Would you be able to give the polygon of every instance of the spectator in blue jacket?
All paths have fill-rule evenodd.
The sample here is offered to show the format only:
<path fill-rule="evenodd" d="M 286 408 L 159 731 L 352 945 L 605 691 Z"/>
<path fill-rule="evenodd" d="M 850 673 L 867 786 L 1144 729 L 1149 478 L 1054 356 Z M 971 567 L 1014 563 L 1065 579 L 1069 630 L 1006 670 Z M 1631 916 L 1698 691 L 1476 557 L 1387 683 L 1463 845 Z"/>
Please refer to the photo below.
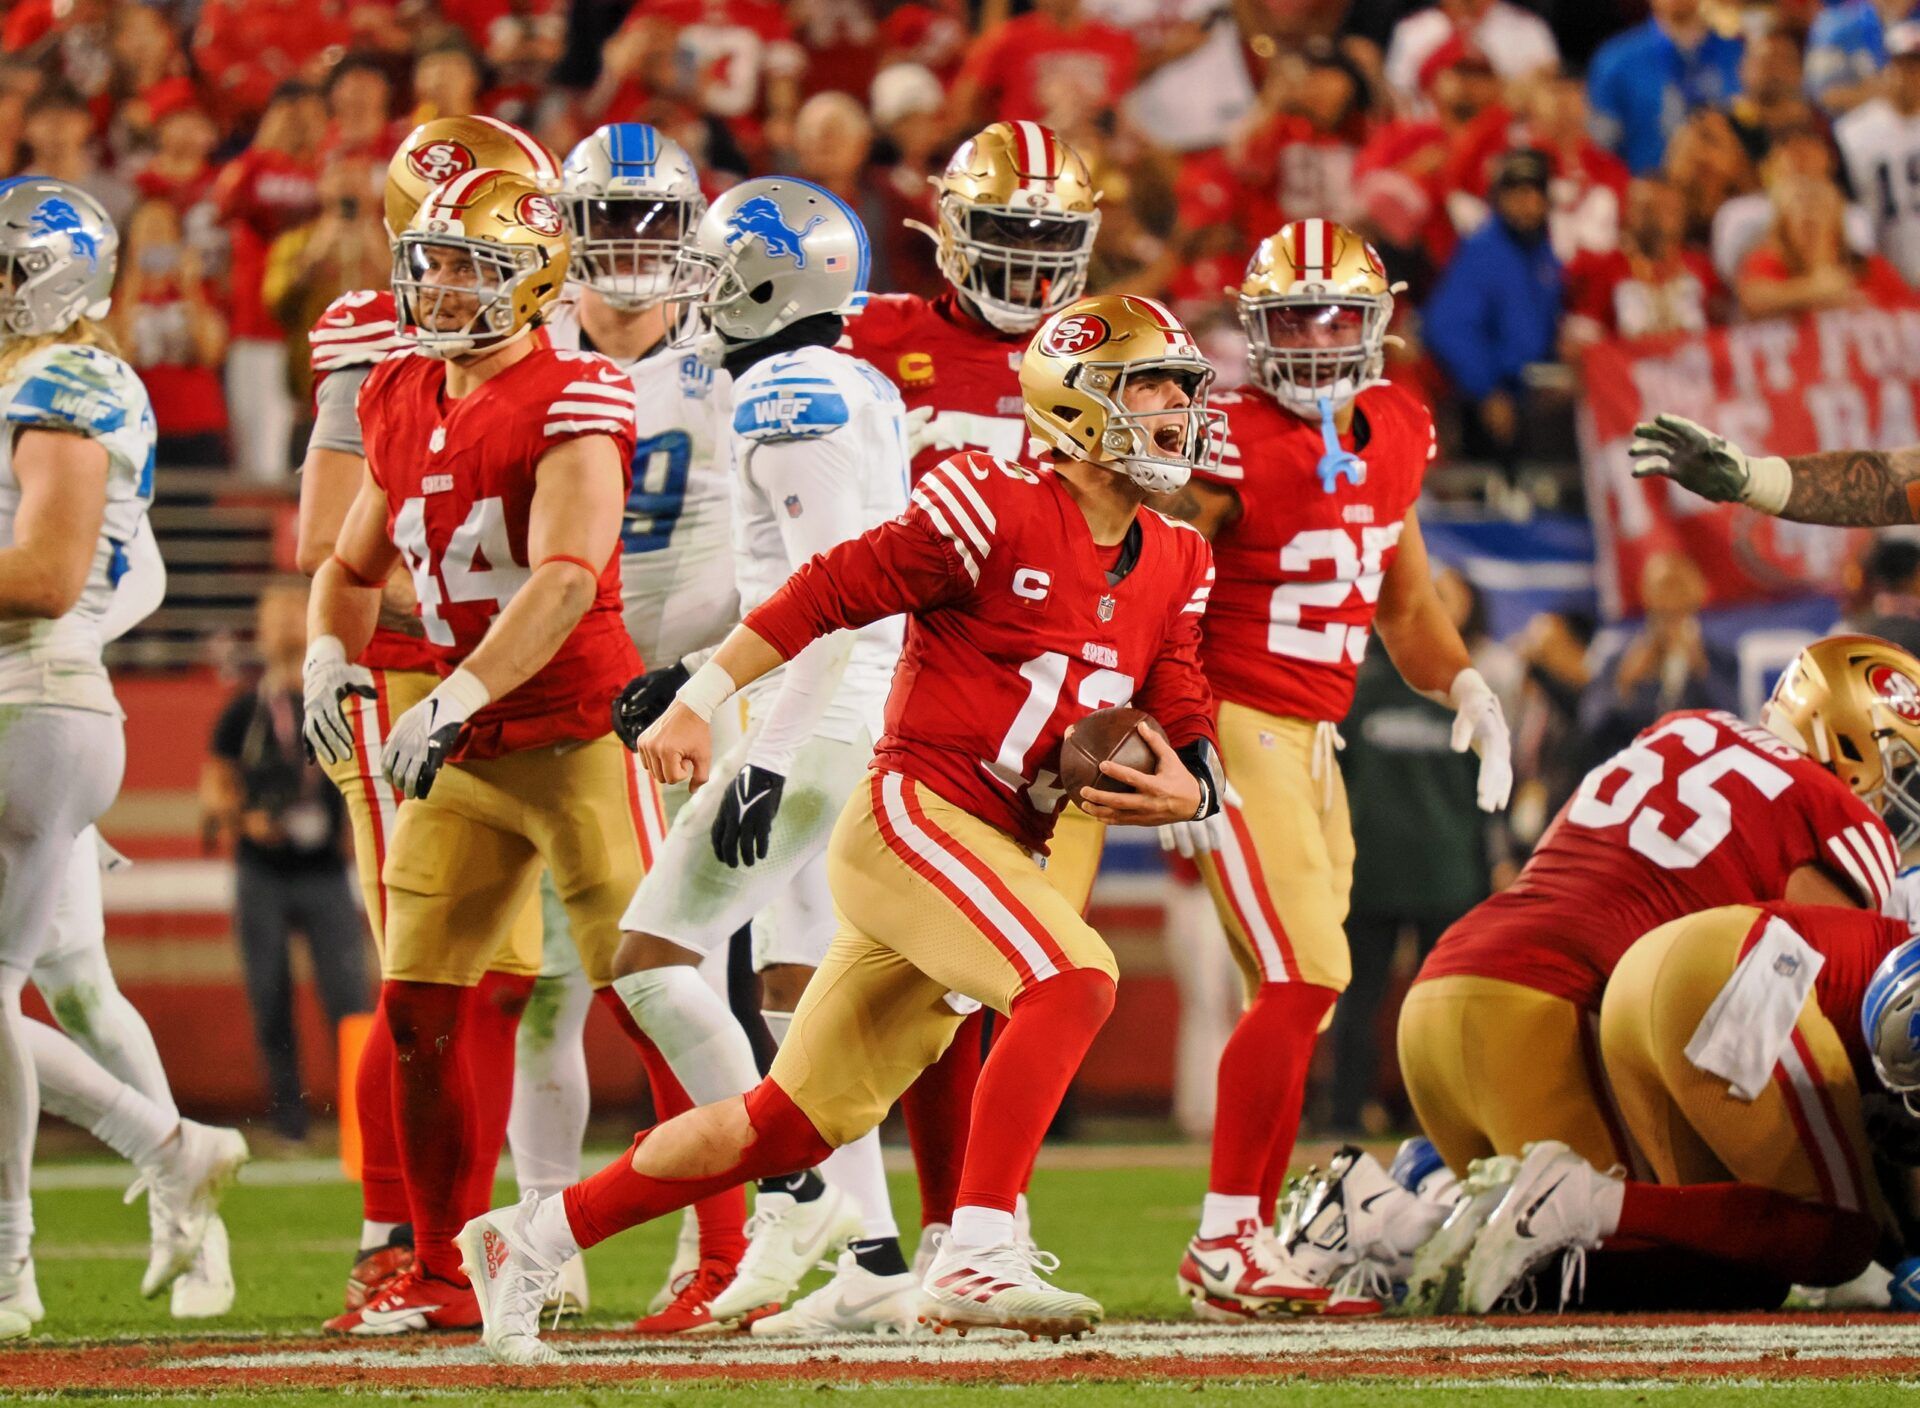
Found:
<path fill-rule="evenodd" d="M 1743 42 L 1713 32 L 1702 17 L 1702 0 L 1652 0 L 1649 20 L 1608 40 L 1595 54 L 1589 68 L 1588 85 L 1596 138 L 1619 155 L 1636 176 L 1660 167 L 1668 139 L 1694 109 L 1719 106 L 1738 92 Z"/>
<path fill-rule="evenodd" d="M 1427 347 L 1471 407 L 1466 425 L 1468 454 L 1511 463 L 1519 440 L 1525 390 L 1522 375 L 1527 364 L 1554 360 L 1563 296 L 1562 270 L 1547 235 L 1549 159 L 1540 149 L 1524 148 L 1506 152 L 1496 165 L 1489 193 L 1493 217 L 1459 245 L 1424 309 L 1422 323 Z"/>
<path fill-rule="evenodd" d="M 1889 60 L 1885 41 L 1886 31 L 1905 20 L 1920 19 L 1920 5 L 1911 0 L 1843 0 L 1815 14 L 1808 32 L 1804 72 L 1805 93 L 1835 117 L 1879 94 L 1878 76 Z"/>

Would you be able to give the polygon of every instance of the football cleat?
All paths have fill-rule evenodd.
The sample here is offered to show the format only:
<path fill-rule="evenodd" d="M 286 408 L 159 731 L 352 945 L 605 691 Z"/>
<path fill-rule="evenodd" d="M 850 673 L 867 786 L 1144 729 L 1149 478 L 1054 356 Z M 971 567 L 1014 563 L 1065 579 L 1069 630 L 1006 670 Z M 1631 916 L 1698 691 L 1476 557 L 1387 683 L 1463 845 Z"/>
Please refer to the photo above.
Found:
<path fill-rule="evenodd" d="M 0 1271 L 0 1314 L 17 1315 L 31 1324 L 40 1322 L 45 1316 L 44 1306 L 38 1290 L 34 1262 L 30 1256 L 20 1262 L 10 1271 Z"/>
<path fill-rule="evenodd" d="M 184 1119 L 153 1165 L 144 1168 L 124 1198 L 130 1204 L 144 1191 L 148 1195 L 151 1242 L 149 1262 L 141 1284 L 141 1295 L 152 1299 L 190 1268 L 224 1193 L 251 1155 L 246 1141 L 236 1130 L 213 1128 Z"/>
<path fill-rule="evenodd" d="M 1104 1317 L 1101 1305 L 1089 1297 L 1055 1287 L 1042 1276 L 1058 1270 L 1059 1258 L 1018 1239 L 983 1248 L 958 1248 L 948 1239 L 929 1269 L 918 1302 L 917 1320 L 939 1334 L 950 1327 L 964 1336 L 972 1328 L 1003 1328 L 1037 1339 L 1077 1338 L 1092 1331 Z"/>
<path fill-rule="evenodd" d="M 1196 1318 L 1220 1322 L 1234 1322 L 1287 1313 L 1310 1313 L 1326 1296 L 1328 1290 L 1291 1271 L 1276 1240 L 1252 1218 L 1241 1221 L 1231 1233 L 1211 1238 L 1193 1237 L 1177 1272 L 1177 1288 L 1190 1299 Z"/>
<path fill-rule="evenodd" d="M 810 1338 L 846 1334 L 909 1335 L 917 1326 L 919 1282 L 908 1272 L 882 1276 L 862 1268 L 851 1250 L 840 1254 L 832 1279 L 785 1310 L 756 1320 L 750 1326 L 753 1336 L 773 1338 Z"/>
<path fill-rule="evenodd" d="M 712 1302 L 733 1282 L 736 1272 L 735 1266 L 721 1259 L 712 1258 L 703 1261 L 681 1278 L 681 1287 L 672 1299 L 658 1310 L 634 1323 L 633 1333 L 650 1336 L 691 1336 L 715 1334 L 739 1328 L 743 1324 L 778 1310 L 777 1302 L 755 1307 L 738 1318 L 738 1322 L 722 1322 L 715 1319 L 711 1309 Z"/>
<path fill-rule="evenodd" d="M 462 1256 L 462 1270 L 469 1278 L 484 1348 L 498 1362 L 525 1365 L 560 1363 L 563 1356 L 539 1339 L 540 1316 L 559 1279 L 561 1269 L 534 1254 L 522 1230 L 541 1199 L 529 1189 L 516 1207 L 494 1210 L 468 1222 L 454 1240 Z"/>
<path fill-rule="evenodd" d="M 1465 1262 L 1479 1233 L 1507 1191 L 1519 1169 L 1521 1160 L 1509 1155 L 1498 1155 L 1472 1161 L 1462 1187 L 1464 1193 L 1436 1232 L 1415 1252 L 1404 1308 L 1408 1314 L 1428 1315 L 1456 1313 L 1461 1309 L 1460 1291 Z"/>
<path fill-rule="evenodd" d="M 664 1281 L 650 1301 L 647 1308 L 649 1315 L 664 1309 L 679 1296 L 700 1265 L 699 1232 L 697 1219 L 693 1208 L 684 1209 L 675 1245 L 675 1251 Z"/>
<path fill-rule="evenodd" d="M 937 1256 L 949 1232 L 949 1223 L 937 1222 L 923 1226 L 910 1270 L 917 1282 L 923 1282 L 927 1271 Z"/>
<path fill-rule="evenodd" d="M 17 1311 L 0 1308 L 0 1341 L 26 1337 L 32 1333 L 33 1322 Z"/>
<path fill-rule="evenodd" d="M 328 1332 L 374 1337 L 431 1331 L 469 1331 L 482 1328 L 482 1317 L 473 1289 L 430 1275 L 417 1266 L 390 1281 L 379 1294 L 358 1310 L 328 1319 L 322 1328 Z"/>
<path fill-rule="evenodd" d="M 395 1240 L 384 1246 L 358 1252 L 346 1282 L 345 1313 L 351 1314 L 379 1295 L 393 1280 L 412 1269 L 414 1260 L 411 1243 Z"/>
<path fill-rule="evenodd" d="M 1598 1247 L 1607 1233 L 1602 1206 L 1610 1200 L 1617 1215 L 1619 1183 L 1599 1172 L 1559 1140 L 1530 1144 L 1512 1182 L 1475 1239 L 1465 1265 L 1463 1289 L 1464 1308 L 1476 1314 L 1487 1314 L 1536 1267 L 1565 1250 L 1573 1254 L 1564 1267 L 1562 1303 L 1566 1303 L 1568 1286 L 1584 1269 L 1584 1251 Z"/>
<path fill-rule="evenodd" d="M 187 1271 L 175 1280 L 170 1289 L 170 1313 L 173 1319 L 207 1319 L 226 1315 L 232 1308 L 237 1294 L 231 1267 L 229 1238 L 224 1222 L 216 1214 L 210 1220 L 198 1251 Z"/>
<path fill-rule="evenodd" d="M 1325 1175 L 1310 1175 L 1290 1201 L 1279 1258 L 1285 1278 L 1296 1285 L 1321 1289 L 1320 1296 L 1299 1296 L 1298 1313 L 1353 1315 L 1376 1314 L 1392 1301 L 1394 1285 L 1406 1275 L 1412 1254 L 1443 1221 L 1447 1210 L 1415 1195 L 1390 1176 L 1374 1157 L 1354 1146 L 1344 1146 L 1335 1154 Z"/>
<path fill-rule="evenodd" d="M 550 1324 L 562 1318 L 581 1316 L 591 1307 L 584 1261 L 578 1254 L 561 1266 L 559 1275 L 543 1308 L 543 1316 Z"/>
<path fill-rule="evenodd" d="M 817 1198 L 798 1203 L 790 1194 L 764 1191 L 757 1195 L 755 1212 L 747 1225 L 749 1245 L 730 1284 L 709 1302 L 709 1312 L 720 1327 L 737 1327 L 748 1315 L 770 1304 L 783 1304 L 815 1265 L 826 1260 L 860 1231 L 861 1216 L 851 1197 L 829 1183 Z"/>

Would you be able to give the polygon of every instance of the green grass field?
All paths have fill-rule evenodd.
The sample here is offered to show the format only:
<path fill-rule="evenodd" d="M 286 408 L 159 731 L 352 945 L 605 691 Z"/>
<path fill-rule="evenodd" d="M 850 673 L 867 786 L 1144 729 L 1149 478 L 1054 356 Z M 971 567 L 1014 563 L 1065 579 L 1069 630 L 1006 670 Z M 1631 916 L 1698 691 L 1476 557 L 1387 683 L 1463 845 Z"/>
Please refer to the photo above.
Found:
<path fill-rule="evenodd" d="M 1202 1394 L 1230 1401 L 1349 1408 L 1417 1387 L 1461 1404 L 1516 1405 L 1563 1394 L 1573 1402 L 1798 1405 L 1818 1399 L 1823 1408 L 1885 1403 L 1897 1384 L 1920 1383 L 1920 1323 L 1886 1317 L 1754 1317 L 1723 1321 L 1538 1317 L 1524 1322 L 1304 1321 L 1249 1328 L 1194 1326 L 1172 1280 L 1203 1187 L 1200 1168 L 1141 1164 L 1041 1168 L 1033 1186 L 1037 1236 L 1062 1258 L 1060 1280 L 1103 1301 L 1110 1324 L 1088 1342 L 1054 1347 L 983 1336 L 780 1348 L 749 1339 L 656 1345 L 618 1336 L 657 1286 L 671 1249 L 671 1225 L 640 1229 L 588 1253 L 594 1307 L 585 1328 L 559 1337 L 569 1362 L 555 1370 L 501 1370 L 461 1336 L 323 1345 L 313 1337 L 320 1320 L 336 1311 L 358 1221 L 357 1189 L 334 1178 L 289 1182 L 291 1165 L 257 1165 L 227 1204 L 240 1306 L 228 1319 L 183 1326 L 136 1293 L 145 1254 L 144 1208 L 122 1206 L 114 1188 L 64 1186 L 55 1170 L 37 1191 L 37 1267 L 49 1318 L 34 1339 L 0 1347 L 0 1396 L 318 1405 L 347 1394 L 425 1400 L 458 1397 L 467 1408 L 533 1401 L 745 1405 L 819 1403 L 823 1393 L 936 1408 L 978 1401 L 988 1388 L 1015 1404 L 1137 1405 Z M 910 1178 L 893 1187 L 905 1222 L 917 1205 Z"/>

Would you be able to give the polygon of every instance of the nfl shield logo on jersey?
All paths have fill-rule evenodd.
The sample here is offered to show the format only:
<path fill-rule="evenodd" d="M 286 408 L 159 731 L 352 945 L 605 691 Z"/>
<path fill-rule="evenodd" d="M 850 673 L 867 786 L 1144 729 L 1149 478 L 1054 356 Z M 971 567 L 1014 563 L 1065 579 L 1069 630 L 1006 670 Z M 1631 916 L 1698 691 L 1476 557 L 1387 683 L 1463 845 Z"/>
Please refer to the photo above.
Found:
<path fill-rule="evenodd" d="M 1098 601 L 1096 613 L 1098 618 L 1102 623 L 1111 622 L 1115 611 L 1116 600 L 1110 593 L 1102 596 Z"/>
<path fill-rule="evenodd" d="M 788 495 L 784 500 L 784 505 L 787 515 L 791 518 L 797 518 L 803 515 L 804 508 L 798 495 Z"/>

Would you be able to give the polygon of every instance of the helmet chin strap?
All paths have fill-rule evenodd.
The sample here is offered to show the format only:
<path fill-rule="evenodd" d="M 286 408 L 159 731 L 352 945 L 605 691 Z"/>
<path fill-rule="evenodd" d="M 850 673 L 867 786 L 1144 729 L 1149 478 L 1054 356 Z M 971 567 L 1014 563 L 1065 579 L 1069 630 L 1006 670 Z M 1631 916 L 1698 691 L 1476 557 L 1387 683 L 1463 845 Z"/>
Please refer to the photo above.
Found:
<path fill-rule="evenodd" d="M 1365 462 L 1356 455 L 1342 448 L 1335 420 L 1335 406 L 1329 397 L 1320 397 L 1317 402 L 1320 418 L 1324 452 L 1316 468 L 1324 494 L 1335 494 L 1338 480 L 1344 475 L 1356 487 L 1364 482 L 1367 468 Z"/>

